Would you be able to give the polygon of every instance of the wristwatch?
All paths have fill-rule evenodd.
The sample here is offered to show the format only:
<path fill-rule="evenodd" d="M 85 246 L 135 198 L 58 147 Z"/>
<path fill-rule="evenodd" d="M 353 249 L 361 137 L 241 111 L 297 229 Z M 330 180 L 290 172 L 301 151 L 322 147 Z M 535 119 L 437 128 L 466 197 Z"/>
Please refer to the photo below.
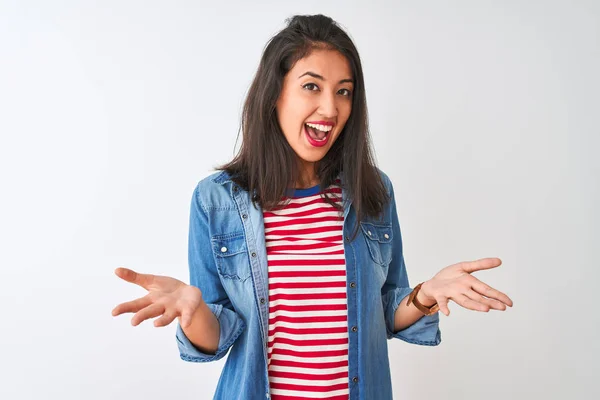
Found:
<path fill-rule="evenodd" d="M 421 288 L 423 282 L 417 285 L 413 290 L 409 296 L 407 303 L 408 307 L 411 303 L 414 304 L 417 309 L 427 316 L 432 315 L 439 311 L 439 306 L 437 302 L 433 305 L 429 307 L 425 306 L 417 300 L 417 294 Z"/>

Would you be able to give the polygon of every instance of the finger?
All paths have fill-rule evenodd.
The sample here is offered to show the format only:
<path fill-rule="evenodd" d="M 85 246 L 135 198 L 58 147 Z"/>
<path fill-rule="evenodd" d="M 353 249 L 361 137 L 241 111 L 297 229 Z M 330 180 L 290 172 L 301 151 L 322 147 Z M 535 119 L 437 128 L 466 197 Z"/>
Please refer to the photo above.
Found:
<path fill-rule="evenodd" d="M 186 328 L 191 324 L 192 316 L 192 310 L 188 309 L 190 308 L 186 308 L 182 311 L 181 316 L 181 324 L 182 328 Z"/>
<path fill-rule="evenodd" d="M 145 320 L 151 318 L 156 317 L 163 314 L 165 310 L 164 305 L 155 303 L 141 310 L 134 315 L 131 321 L 132 325 L 136 326 Z"/>
<path fill-rule="evenodd" d="M 497 300 L 511 307 L 513 306 L 512 300 L 505 294 L 493 288 L 474 277 L 471 283 L 472 289 L 482 295 L 488 298 L 492 298 Z"/>
<path fill-rule="evenodd" d="M 498 258 L 484 258 L 478 260 L 459 263 L 461 268 L 466 272 L 471 273 L 480 270 L 489 269 L 497 267 L 501 265 L 502 261 Z"/>
<path fill-rule="evenodd" d="M 112 316 L 117 316 L 124 313 L 137 312 L 142 309 L 146 307 L 152 303 L 150 296 L 146 295 L 144 297 L 117 305 L 112 311 Z"/>
<path fill-rule="evenodd" d="M 492 309 L 500 310 L 504 311 L 506 308 L 505 304 L 495 299 L 486 298 L 477 292 L 473 290 L 469 290 L 464 293 L 470 299 L 480 303 L 486 305 Z"/>
<path fill-rule="evenodd" d="M 162 316 L 154 321 L 154 326 L 157 327 L 161 327 L 169 325 L 177 316 L 177 314 L 175 311 L 167 310 Z"/>
<path fill-rule="evenodd" d="M 154 279 L 154 275 L 148 274 L 144 274 L 138 273 L 130 269 L 120 267 L 115 270 L 115 274 L 119 277 L 124 280 L 138 285 L 148 290 L 148 286 L 151 285 Z"/>
<path fill-rule="evenodd" d="M 485 305 L 475 301 L 461 293 L 451 297 L 453 301 L 465 308 L 477 311 L 485 312 L 489 312 L 489 307 Z"/>
<path fill-rule="evenodd" d="M 439 306 L 441 312 L 445 314 L 447 316 L 449 316 L 450 312 L 448 305 L 448 299 L 440 296 L 439 298 L 436 298 L 436 300 Z"/>

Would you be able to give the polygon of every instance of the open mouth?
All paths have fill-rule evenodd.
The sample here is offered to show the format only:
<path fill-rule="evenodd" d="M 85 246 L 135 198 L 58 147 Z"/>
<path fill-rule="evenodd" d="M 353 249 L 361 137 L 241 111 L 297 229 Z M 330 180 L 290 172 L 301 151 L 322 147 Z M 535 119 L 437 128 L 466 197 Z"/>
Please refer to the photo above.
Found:
<path fill-rule="evenodd" d="M 318 124 L 308 123 L 304 123 L 304 129 L 308 140 L 311 145 L 318 147 L 324 146 L 327 142 L 333 127 Z"/>

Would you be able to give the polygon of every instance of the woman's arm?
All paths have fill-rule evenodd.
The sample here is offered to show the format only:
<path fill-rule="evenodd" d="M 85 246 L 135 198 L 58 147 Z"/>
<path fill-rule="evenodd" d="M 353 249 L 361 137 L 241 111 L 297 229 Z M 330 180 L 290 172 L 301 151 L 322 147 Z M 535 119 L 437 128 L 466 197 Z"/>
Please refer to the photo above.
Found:
<path fill-rule="evenodd" d="M 203 300 L 200 305 L 195 311 L 188 326 L 184 327 L 182 323 L 181 317 L 179 317 L 179 321 L 186 336 L 195 347 L 202 352 L 208 354 L 215 354 L 218 348 L 220 332 L 219 322 L 211 310 Z"/>
<path fill-rule="evenodd" d="M 394 315 L 394 333 L 404 329 L 418 321 L 424 314 L 416 308 L 414 304 L 410 304 L 407 308 L 407 301 L 410 295 L 407 295 L 401 302 Z M 422 304 L 427 307 L 434 305 L 437 301 L 433 298 L 429 298 L 425 297 L 421 289 L 417 294 L 417 300 Z M 428 282 L 423 282 L 424 287 Z"/>

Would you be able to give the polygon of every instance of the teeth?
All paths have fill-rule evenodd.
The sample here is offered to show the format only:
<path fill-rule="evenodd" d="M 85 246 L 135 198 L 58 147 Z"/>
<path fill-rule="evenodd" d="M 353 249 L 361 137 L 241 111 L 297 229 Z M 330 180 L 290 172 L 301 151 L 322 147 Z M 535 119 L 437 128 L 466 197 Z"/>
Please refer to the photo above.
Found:
<path fill-rule="evenodd" d="M 334 127 L 323 125 L 310 123 L 306 123 L 306 125 L 315 129 L 317 129 L 323 132 L 329 132 Z"/>

